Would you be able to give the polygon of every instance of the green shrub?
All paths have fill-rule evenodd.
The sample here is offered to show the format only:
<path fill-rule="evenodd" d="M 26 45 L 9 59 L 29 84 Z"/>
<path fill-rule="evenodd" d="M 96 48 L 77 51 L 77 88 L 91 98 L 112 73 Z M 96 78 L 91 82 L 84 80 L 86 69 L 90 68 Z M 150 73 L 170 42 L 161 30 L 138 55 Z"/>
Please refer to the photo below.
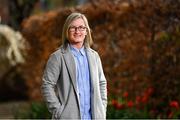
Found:
<path fill-rule="evenodd" d="M 138 110 L 135 108 L 126 108 L 119 110 L 115 108 L 114 107 L 109 105 L 107 109 L 107 119 L 141 119 L 150 118 L 150 116 L 148 112 L 144 110 L 145 111 Z"/>
<path fill-rule="evenodd" d="M 45 104 L 45 103 L 36 102 L 32 102 L 29 107 L 28 109 L 20 110 L 16 111 L 15 115 L 15 119 L 47 119 L 51 118 L 51 114 L 49 112 Z"/>

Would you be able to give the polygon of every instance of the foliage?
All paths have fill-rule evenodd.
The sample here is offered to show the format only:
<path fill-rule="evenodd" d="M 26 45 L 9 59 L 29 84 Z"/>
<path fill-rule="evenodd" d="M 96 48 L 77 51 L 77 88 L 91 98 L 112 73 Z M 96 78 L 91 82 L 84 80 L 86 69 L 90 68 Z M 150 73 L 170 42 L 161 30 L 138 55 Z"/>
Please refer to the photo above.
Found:
<path fill-rule="evenodd" d="M 112 106 L 108 106 L 107 113 L 107 119 L 145 119 L 150 118 L 147 112 L 148 111 L 141 110 L 141 111 L 134 108 L 129 108 L 118 110 Z"/>
<path fill-rule="evenodd" d="M 4 101 L 16 99 L 23 99 L 24 97 L 25 88 L 24 84 L 24 80 L 20 79 L 22 78 L 20 74 L 18 72 L 18 65 L 25 62 L 24 59 L 25 54 L 24 53 L 26 45 L 27 45 L 26 42 L 19 31 L 16 31 L 10 27 L 6 25 L 1 25 L 0 23 L 0 72 L 0 97 L 1 95 L 0 101 Z M 23 89 L 23 93 L 22 91 Z M 18 97 L 17 95 L 18 93 Z"/>
<path fill-rule="evenodd" d="M 27 94 L 29 95 L 31 99 L 40 99 L 39 87 L 41 84 L 41 80 L 42 72 L 49 55 L 60 45 L 62 28 L 65 18 L 72 12 L 79 12 L 83 13 L 87 16 L 92 30 L 93 38 L 95 42 L 92 47 L 99 52 L 101 56 L 105 74 L 108 81 L 108 96 L 109 100 L 119 100 L 122 96 L 124 92 L 128 92 L 130 100 L 134 103 L 137 96 L 140 96 L 141 100 L 145 102 L 147 107 L 147 112 L 153 111 L 153 115 L 149 113 L 150 117 L 155 118 L 168 118 L 172 112 L 178 114 L 178 111 L 175 107 L 175 111 L 168 105 L 173 101 L 180 102 L 179 86 L 180 84 L 180 63 L 179 65 L 180 57 L 180 46 L 179 41 L 180 17 L 179 8 L 180 2 L 176 0 L 171 1 L 167 0 L 142 0 L 140 1 L 136 0 L 127 2 L 126 0 L 118 1 L 107 1 L 105 2 L 101 1 L 72 8 L 66 8 L 50 12 L 41 16 L 33 16 L 24 22 L 22 31 L 30 45 L 28 52 L 27 61 L 22 72 L 27 84 L 29 90 Z M 153 88 L 153 93 L 147 97 L 146 94 L 149 88 Z M 129 112 L 132 114 L 126 116 L 136 114 L 138 117 L 138 113 Z M 118 115 L 122 112 L 116 108 L 114 109 L 118 111 Z M 127 113 L 129 109 L 127 109 L 123 112 Z M 109 108 L 113 107 L 110 104 Z"/>
<path fill-rule="evenodd" d="M 45 104 L 46 103 L 34 102 L 33 102 L 28 109 L 22 110 L 20 112 L 20 110 L 15 113 L 15 119 L 50 119 L 51 117 L 51 116 Z"/>
<path fill-rule="evenodd" d="M 180 107 L 179 102 L 175 101 L 171 101 L 168 103 L 161 101 L 161 103 L 157 105 L 160 106 L 161 106 L 166 109 L 167 108 L 169 108 L 169 111 L 165 113 L 163 109 L 162 109 L 161 113 L 159 110 L 156 105 L 156 108 L 152 107 L 155 105 L 151 103 L 151 96 L 152 96 L 154 91 L 153 90 L 152 88 L 148 88 L 143 94 L 143 96 L 136 96 L 135 99 L 130 98 L 130 97 L 127 91 L 122 95 L 123 96 L 118 98 L 120 99 L 114 99 L 110 100 L 108 105 L 107 112 L 107 118 L 115 119 L 119 118 L 123 119 L 127 118 L 132 119 L 132 118 L 141 119 L 149 118 L 153 119 L 158 118 L 171 118 L 176 119 L 180 117 Z"/>
<path fill-rule="evenodd" d="M 9 2 L 8 1 L 9 17 L 10 17 L 9 22 L 8 24 L 14 28 L 16 29 L 20 29 L 20 25 L 22 21 L 26 18 L 30 16 L 33 9 L 31 8 L 33 8 L 35 4 L 38 0 L 29 0 L 31 1 L 26 0 L 22 1 L 23 0 L 14 0 Z"/>
<path fill-rule="evenodd" d="M 6 53 L 7 54 L 3 56 L 1 55 L 0 58 L 1 56 L 1 60 L 2 58 L 7 56 L 8 59 L 12 66 L 17 65 L 15 64 L 24 62 L 23 56 L 22 54 L 22 50 L 25 49 L 25 41 L 20 32 L 16 31 L 15 31 L 10 27 L 6 25 L 0 25 L 0 35 L 1 35 L 6 39 L 0 39 L 0 42 L 5 41 L 7 41 L 8 44 L 7 45 L 3 44 L 2 46 L 5 50 L 2 51 L 4 52 L 0 52 L 0 54 L 2 54 Z"/>

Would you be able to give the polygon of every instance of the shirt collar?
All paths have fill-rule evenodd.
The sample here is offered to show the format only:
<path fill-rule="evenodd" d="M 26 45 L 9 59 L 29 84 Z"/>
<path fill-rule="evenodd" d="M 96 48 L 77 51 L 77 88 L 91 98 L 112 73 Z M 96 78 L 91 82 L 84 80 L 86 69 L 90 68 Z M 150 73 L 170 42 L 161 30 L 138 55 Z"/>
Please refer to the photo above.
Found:
<path fill-rule="evenodd" d="M 78 55 L 82 55 L 85 56 L 85 50 L 83 45 L 82 48 L 78 49 L 74 47 L 70 44 L 70 50 L 72 51 L 73 55 L 78 56 Z"/>

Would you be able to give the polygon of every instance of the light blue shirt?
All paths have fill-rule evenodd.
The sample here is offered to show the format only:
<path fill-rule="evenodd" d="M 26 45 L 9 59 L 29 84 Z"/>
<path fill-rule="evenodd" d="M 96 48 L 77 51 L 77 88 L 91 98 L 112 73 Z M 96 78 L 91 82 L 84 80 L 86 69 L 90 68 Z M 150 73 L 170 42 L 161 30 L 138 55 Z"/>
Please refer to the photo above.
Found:
<path fill-rule="evenodd" d="M 90 95 L 91 90 L 90 77 L 89 73 L 89 69 L 87 57 L 84 47 L 83 47 L 80 49 L 74 48 L 74 47 L 70 45 L 70 48 L 75 60 L 76 68 L 76 72 L 77 70 L 76 74 L 77 86 L 79 94 L 80 102 L 80 107 L 81 119 L 91 119 L 91 97 L 90 99 L 91 93 Z"/>

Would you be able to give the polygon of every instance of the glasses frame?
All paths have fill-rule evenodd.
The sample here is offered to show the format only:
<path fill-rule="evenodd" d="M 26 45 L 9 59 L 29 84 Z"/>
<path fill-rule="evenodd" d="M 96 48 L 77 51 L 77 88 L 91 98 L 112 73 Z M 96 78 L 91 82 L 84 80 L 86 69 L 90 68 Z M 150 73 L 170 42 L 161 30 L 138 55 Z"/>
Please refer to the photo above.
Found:
<path fill-rule="evenodd" d="M 78 30 L 78 31 L 82 32 L 86 30 L 88 28 L 85 26 L 77 26 L 79 27 L 74 26 L 70 26 L 69 29 L 70 32 L 74 32 Z"/>

